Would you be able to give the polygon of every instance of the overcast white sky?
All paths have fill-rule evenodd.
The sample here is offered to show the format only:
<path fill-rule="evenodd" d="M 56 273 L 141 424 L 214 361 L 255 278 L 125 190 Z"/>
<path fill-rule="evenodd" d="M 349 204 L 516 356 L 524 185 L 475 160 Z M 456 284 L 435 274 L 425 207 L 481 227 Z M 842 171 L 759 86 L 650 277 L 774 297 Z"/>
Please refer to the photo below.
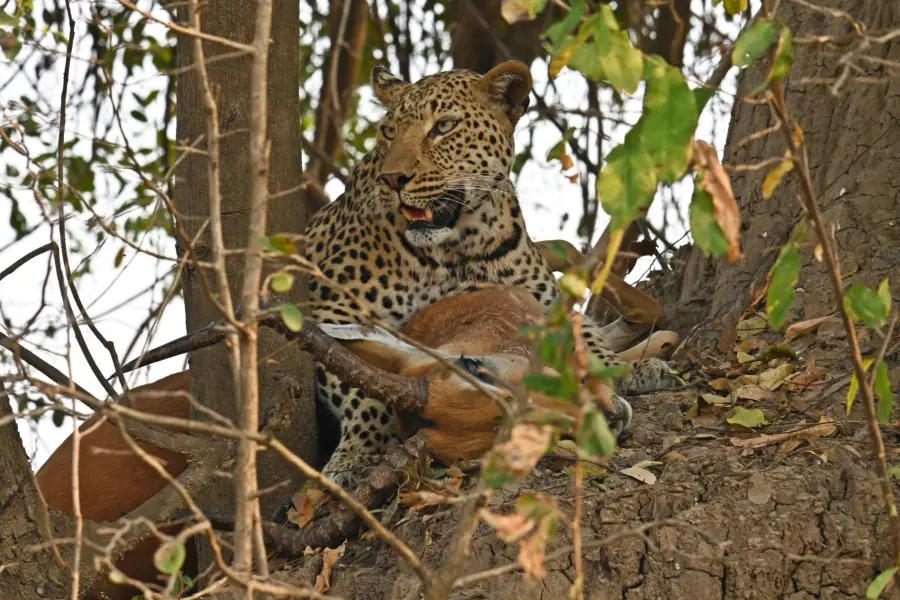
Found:
<path fill-rule="evenodd" d="M 78 288 L 96 325 L 121 353 L 128 346 L 136 329 L 162 297 L 152 284 L 166 273 L 173 263 L 126 251 L 123 270 L 112 265 L 122 243 L 111 241 L 100 247 L 92 260 L 92 273 L 79 279 Z M 581 190 L 560 174 L 558 163 L 547 164 L 541 157 L 560 139 L 559 132 L 550 124 L 537 125 L 534 138 L 536 160 L 529 162 L 516 182 L 530 236 L 536 240 L 564 238 L 576 242 L 575 230 L 581 211 Z M 19 328 L 31 317 L 39 303 L 47 261 L 41 257 L 0 283 L 0 305 L 3 315 Z M 38 425 L 22 420 L 18 426 L 34 466 L 38 467 L 72 430 L 71 418 L 59 429 L 46 417 Z M 5 224 L 0 227 L 0 269 L 49 240 L 49 228 L 43 227 L 14 245 L 12 228 Z M 161 318 L 151 344 L 156 346 L 185 333 L 183 302 L 176 297 Z M 674 211 L 680 210 L 685 220 L 692 187 L 689 181 L 676 185 L 673 191 L 678 208 L 669 203 L 667 238 L 672 242 L 685 233 Z M 712 119 L 712 102 L 701 119 L 697 137 L 713 144 L 722 153 L 728 122 Z M 87 144 L 94 136 L 92 110 L 70 112 L 66 135 L 68 139 L 80 138 Z M 555 81 L 561 101 L 570 107 L 587 93 L 577 74 L 565 71 Z M 55 339 L 30 347 L 66 373 L 66 336 L 59 333 Z M 76 346 L 71 353 L 72 368 L 77 382 L 99 397 L 106 397 Z M 183 369 L 183 356 L 140 370 L 130 381 L 140 384 Z M 55 280 L 47 288 L 47 305 L 42 322 L 64 323 Z M 0 90 L 0 124 L 7 120 L 2 109 L 32 88 L 23 80 Z M 59 106 L 60 74 L 42 79 L 42 93 L 52 105 Z M 110 359 L 98 342 L 86 332 L 90 347 L 105 374 L 113 372 Z M 174 241 L 156 236 L 144 240 L 153 250 L 174 258 Z M 21 208 L 33 223 L 39 212 L 28 190 L 18 190 Z M 733 71 L 717 98 L 717 113 L 729 106 L 735 75 Z M 543 90 L 547 84 L 546 64 L 537 60 L 532 69 L 536 89 Z M 131 79 L 130 88 L 145 93 L 148 86 L 160 85 L 149 73 Z M 137 141 L 154 135 L 156 131 L 138 122 L 129 122 L 130 133 Z M 666 207 L 657 200 L 648 215 L 653 223 L 661 225 Z M 71 82 L 84 80 L 85 62 L 74 60 Z M 87 232 L 81 214 L 69 220 L 70 229 L 83 235 Z M 101 199 L 95 209 L 101 214 L 111 214 L 114 198 Z M 48 123 L 44 140 L 51 148 L 55 141 L 56 124 Z M 340 183 L 334 180 L 325 188 L 332 199 L 342 191 Z M 620 127 L 608 132 L 617 143 L 623 138 L 628 127 Z M 75 11 L 79 18 L 76 36 L 85 35 L 84 12 Z M 634 272 L 633 279 L 646 271 L 650 261 L 644 261 Z M 639 100 L 635 101 L 630 123 L 639 117 Z M 364 100 L 372 97 L 368 86 L 359 90 Z M 571 217 L 560 231 L 561 214 L 570 213 Z M 705 10 L 701 1 L 695 0 L 695 14 Z M 603 214 L 598 225 L 598 236 L 608 219 Z M 376 114 L 372 102 L 363 103 L 364 109 Z M 516 140 L 524 144 L 523 125 Z M 129 114 L 130 106 L 121 107 L 122 114 Z M 0 213 L 5 219 L 9 210 L 4 208 Z M 44 149 L 32 149 L 35 155 Z"/>

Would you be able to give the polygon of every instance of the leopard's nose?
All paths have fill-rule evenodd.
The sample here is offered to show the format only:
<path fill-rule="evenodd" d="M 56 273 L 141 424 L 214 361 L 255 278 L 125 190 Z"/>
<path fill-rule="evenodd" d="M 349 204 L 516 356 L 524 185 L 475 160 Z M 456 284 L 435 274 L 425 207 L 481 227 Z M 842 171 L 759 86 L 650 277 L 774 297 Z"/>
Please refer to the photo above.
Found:
<path fill-rule="evenodd" d="M 405 173 L 395 172 L 390 173 L 383 173 L 380 178 L 393 190 L 399 192 L 413 179 L 415 175 L 410 175 Z"/>

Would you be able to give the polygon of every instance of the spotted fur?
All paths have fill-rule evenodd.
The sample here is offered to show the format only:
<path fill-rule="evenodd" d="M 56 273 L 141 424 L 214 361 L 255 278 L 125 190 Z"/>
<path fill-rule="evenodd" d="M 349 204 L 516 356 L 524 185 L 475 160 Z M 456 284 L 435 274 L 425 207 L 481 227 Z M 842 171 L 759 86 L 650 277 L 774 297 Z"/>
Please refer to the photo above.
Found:
<path fill-rule="evenodd" d="M 509 173 L 514 158 L 513 127 L 527 108 L 532 81 L 526 65 L 507 61 L 483 76 L 460 70 L 438 73 L 410 85 L 377 66 L 372 72 L 374 94 L 388 111 L 381 121 L 375 148 L 352 170 L 344 193 L 317 213 L 308 226 L 308 250 L 326 279 L 310 281 L 311 315 L 319 323 L 352 323 L 367 312 L 398 328 L 436 299 L 464 292 L 485 283 L 525 286 L 546 307 L 559 294 L 554 274 L 528 236 Z M 387 441 L 396 434 L 392 416 L 383 406 L 317 366 L 318 397 L 341 422 L 342 439 L 323 472 L 344 486 L 356 483 L 366 467 L 376 462 Z M 632 374 L 618 384 L 619 393 L 661 388 L 668 368 L 664 362 L 654 359 L 634 364 Z M 584 332 L 589 347 L 606 365 L 620 364 L 616 351 L 603 345 L 601 329 L 588 323 Z M 432 210 L 434 226 L 406 218 Z"/>

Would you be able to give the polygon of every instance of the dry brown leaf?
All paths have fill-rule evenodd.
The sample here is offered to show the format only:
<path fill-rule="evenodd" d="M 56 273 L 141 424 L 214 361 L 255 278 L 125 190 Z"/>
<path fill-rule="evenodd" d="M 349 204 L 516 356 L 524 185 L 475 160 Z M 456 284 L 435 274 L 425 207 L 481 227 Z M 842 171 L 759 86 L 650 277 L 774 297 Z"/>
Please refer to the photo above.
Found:
<path fill-rule="evenodd" d="M 510 543 L 517 541 L 532 530 L 535 526 L 535 521 L 530 519 L 525 515 L 521 513 L 516 513 L 508 515 L 501 515 L 492 513 L 486 509 L 479 510 L 479 516 L 483 521 L 496 530 L 499 537 L 505 542 Z"/>
<path fill-rule="evenodd" d="M 817 261 L 821 263 L 824 258 L 824 249 L 821 243 L 817 243 L 814 249 L 814 255 Z"/>
<path fill-rule="evenodd" d="M 795 439 L 806 440 L 815 439 L 821 437 L 828 437 L 835 434 L 837 430 L 837 423 L 832 419 L 822 416 L 818 424 L 811 426 L 803 426 L 788 432 L 777 434 L 767 434 L 752 438 L 743 439 L 731 438 L 731 444 L 736 447 L 760 448 L 773 444 Z"/>
<path fill-rule="evenodd" d="M 832 318 L 829 314 L 828 316 L 820 317 L 807 320 L 793 324 L 786 329 L 785 336 L 786 341 L 789 341 L 799 336 L 807 333 L 811 333 L 817 329 L 820 324 Z"/>
<path fill-rule="evenodd" d="M 718 156 L 714 148 L 702 140 L 697 140 L 694 144 L 694 159 L 703 171 L 703 177 L 702 186 L 712 197 L 715 219 L 729 244 L 728 257 L 730 262 L 734 263 L 741 257 L 740 248 L 740 235 L 741 221 L 740 210 L 733 193 L 729 177 L 719 161 Z"/>
<path fill-rule="evenodd" d="M 633 466 L 621 470 L 620 473 L 624 474 L 649 485 L 653 485 L 657 480 L 657 476 L 649 470 L 642 467 Z"/>
<path fill-rule="evenodd" d="M 454 465 L 448 468 L 446 472 L 446 475 L 452 478 L 464 478 L 464 472 L 459 467 Z"/>
<path fill-rule="evenodd" d="M 405 492 L 398 494 L 398 503 L 409 506 L 412 511 L 420 510 L 427 507 L 433 506 L 459 504 L 463 499 L 459 497 L 455 497 L 428 491 L 424 490 L 421 491 Z"/>
<path fill-rule="evenodd" d="M 321 593 L 326 593 L 330 588 L 330 579 L 332 568 L 342 556 L 345 550 L 345 543 L 334 549 L 325 549 L 323 555 L 324 562 L 321 573 L 316 576 L 315 584 L 315 589 Z"/>
<path fill-rule="evenodd" d="M 730 387 L 730 380 L 726 378 L 717 378 L 708 382 L 708 385 L 713 389 L 717 391 L 729 391 Z"/>
<path fill-rule="evenodd" d="M 773 396 L 772 392 L 758 385 L 750 384 L 736 388 L 735 393 L 736 397 L 747 400 L 758 401 L 772 398 Z"/>
<path fill-rule="evenodd" d="M 517 424 L 512 430 L 508 441 L 497 447 L 495 451 L 504 459 L 507 466 L 515 476 L 523 476 L 531 472 L 531 471 L 547 450 L 551 440 L 552 429 L 548 426 L 540 426 L 529 424 Z"/>
<path fill-rule="evenodd" d="M 296 493 L 292 498 L 293 505 L 288 511 L 287 519 L 299 526 L 301 529 L 307 527 L 315 517 L 316 510 L 318 506 L 327 501 L 328 495 L 324 492 L 311 487 L 303 492 Z"/>
<path fill-rule="evenodd" d="M 792 452 L 802 445 L 804 440 L 798 439 L 790 439 L 781 443 L 775 454 L 775 460 L 778 461 L 782 460 L 788 456 Z"/>
<path fill-rule="evenodd" d="M 534 580 L 539 581 L 545 576 L 546 572 L 543 564 L 546 551 L 547 538 L 549 537 L 549 525 L 547 520 L 542 520 L 541 525 L 536 533 L 520 543 L 520 547 L 517 559 L 526 575 Z"/>
<path fill-rule="evenodd" d="M 787 363 L 760 373 L 759 378 L 759 385 L 771 391 L 777 390 L 784 382 L 787 377 L 794 373 L 795 368 Z"/>

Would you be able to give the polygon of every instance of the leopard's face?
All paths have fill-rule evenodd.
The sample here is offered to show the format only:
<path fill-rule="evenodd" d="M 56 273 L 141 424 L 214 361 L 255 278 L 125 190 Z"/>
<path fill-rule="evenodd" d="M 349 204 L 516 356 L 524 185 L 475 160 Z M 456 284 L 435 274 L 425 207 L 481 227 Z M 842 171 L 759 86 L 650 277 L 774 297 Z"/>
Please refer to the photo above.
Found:
<path fill-rule="evenodd" d="M 511 62 L 502 64 L 483 76 L 467 71 L 451 71 L 428 77 L 414 84 L 405 83 L 379 68 L 373 72 L 373 87 L 377 97 L 389 109 L 379 125 L 375 168 L 380 199 L 386 208 L 395 212 L 406 239 L 411 245 L 424 248 L 438 246 L 458 240 L 469 223 L 480 218 L 479 211 L 483 203 L 490 201 L 490 191 L 508 178 L 514 155 L 513 134 L 515 123 L 525 110 L 530 89 L 530 76 L 524 64 Z"/>

